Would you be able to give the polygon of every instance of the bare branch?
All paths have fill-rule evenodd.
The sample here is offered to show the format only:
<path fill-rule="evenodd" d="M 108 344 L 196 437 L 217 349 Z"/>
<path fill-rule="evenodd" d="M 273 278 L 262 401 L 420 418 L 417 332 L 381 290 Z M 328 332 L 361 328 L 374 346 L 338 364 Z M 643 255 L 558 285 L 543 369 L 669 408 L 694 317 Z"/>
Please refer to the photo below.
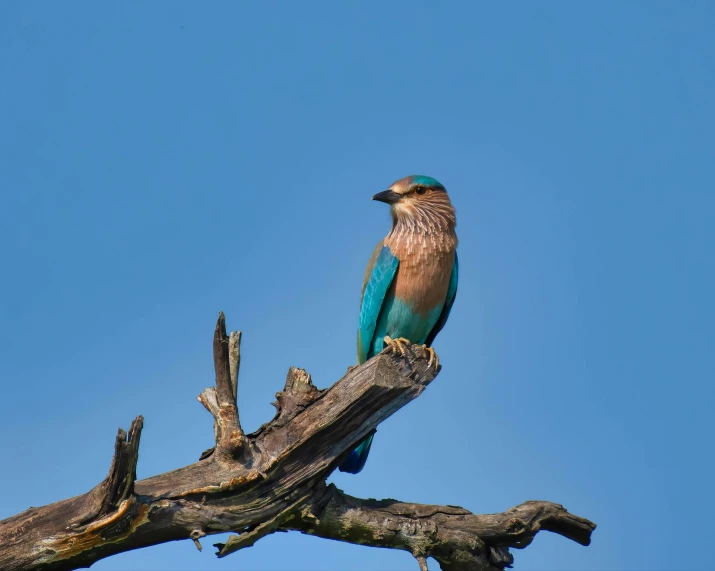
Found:
<path fill-rule="evenodd" d="M 238 378 L 240 367 L 240 344 L 242 335 L 241 331 L 234 331 L 230 333 L 229 340 L 229 356 L 230 376 L 233 398 L 233 402 L 237 404 L 238 390 Z"/>
<path fill-rule="evenodd" d="M 128 434 L 120 428 L 115 441 L 115 451 L 108 476 L 100 486 L 103 490 L 103 498 L 97 516 L 102 516 L 118 509 L 121 503 L 131 497 L 134 492 L 134 484 L 136 480 L 136 468 L 138 460 L 140 437 L 143 426 L 143 417 L 139 416 L 132 422 Z"/>
<path fill-rule="evenodd" d="M 88 493 L 39 508 L 33 508 L 0 522 L 0 569 L 6 571 L 43 569 L 62 570 L 77 568 L 70 563 L 75 557 L 94 550 L 96 545 L 112 537 L 121 539 L 132 534 L 139 519 L 144 517 L 146 510 L 137 502 L 134 494 L 140 437 L 144 419 L 139 415 L 131 424 L 128 434 L 119 428 L 115 443 L 115 449 L 108 476 Z"/>
<path fill-rule="evenodd" d="M 311 404 L 321 397 L 324 392 L 319 390 L 313 385 L 311 377 L 305 370 L 291 367 L 288 372 L 284 388 L 282 391 L 276 393 L 276 401 L 272 404 L 277 408 L 276 415 L 269 425 L 276 427 L 282 426 Z"/>
<path fill-rule="evenodd" d="M 4 571 L 66 571 L 90 565 L 115 553 L 186 538 L 201 549 L 200 537 L 232 530 L 236 534 L 218 548 L 220 557 L 249 546 L 271 532 L 293 530 L 354 543 L 407 550 L 425 571 L 428 557 L 435 557 L 443 571 L 492 571 L 509 566 L 513 560 L 508 548 L 527 546 L 539 529 L 553 531 L 587 546 L 595 525 L 550 502 L 526 502 L 501 514 L 477 515 L 461 508 L 356 499 L 324 483 L 346 453 L 390 415 L 421 394 L 437 374 L 423 346 L 409 346 L 404 357 L 384 352 L 360 366 L 350 368 L 344 377 L 327 390 L 318 390 L 305 370 L 290 368 L 284 389 L 276 394 L 276 416 L 252 434 L 244 435 L 239 424 L 236 399 L 240 351 L 240 332 L 227 337 L 224 316 L 220 313 L 214 337 L 215 386 L 204 390 L 198 398 L 215 418 L 216 453 L 204 452 L 203 460 L 180 469 L 135 482 L 142 417 L 137 417 L 127 433 L 119 429 L 109 476 L 86 494 L 39 508 L 33 508 L 0 522 L 0 568 Z"/>
<path fill-rule="evenodd" d="M 143 417 L 139 416 L 132 421 L 128 434 L 123 429 L 119 428 L 115 441 L 115 450 L 107 477 L 87 494 L 86 511 L 81 517 L 72 521 L 72 527 L 79 528 L 118 510 L 122 503 L 127 500 L 133 495 L 136 478 L 136 470 L 141 432 L 143 427 Z"/>
<path fill-rule="evenodd" d="M 268 520 L 256 526 L 251 526 L 245 530 L 239 535 L 230 536 L 226 544 L 218 543 L 213 546 L 218 548 L 217 557 L 224 557 L 243 548 L 251 547 L 261 538 L 274 532 L 279 528 L 281 524 L 292 517 L 295 512 L 308 502 L 312 494 L 312 492 L 301 497 L 284 509 L 279 513 Z"/>
<path fill-rule="evenodd" d="M 236 403 L 231 381 L 229 351 L 229 339 L 226 332 L 225 317 L 223 312 L 219 312 L 213 340 L 213 350 L 214 366 L 216 378 L 215 382 L 218 401 L 220 407 L 237 404 Z"/>
<path fill-rule="evenodd" d="M 214 417 L 214 430 L 216 446 L 219 452 L 219 457 L 226 460 L 240 459 L 246 445 L 246 439 L 240 424 L 237 401 L 238 378 L 240 363 L 240 346 L 241 332 L 232 332 L 229 338 L 226 333 L 225 316 L 221 311 L 218 317 L 213 340 L 213 350 L 214 366 L 216 378 L 214 387 L 206 388 L 197 398 Z M 214 447 L 203 452 L 200 459 L 206 459 L 214 452 Z"/>
<path fill-rule="evenodd" d="M 346 495 L 334 486 L 326 486 L 323 496 L 315 492 L 310 508 L 304 510 L 302 519 L 289 521 L 282 527 L 321 537 L 377 547 L 386 547 L 406 550 L 417 558 L 421 568 L 426 566 L 426 556 L 434 557 L 444 570 L 464 569 L 475 570 L 502 569 L 513 562 L 508 547 L 522 548 L 528 545 L 540 530 L 552 531 L 587 546 L 596 524 L 571 514 L 560 505 L 542 501 L 529 501 L 499 514 L 476 515 L 460 507 L 413 504 L 390 500 L 363 500 Z"/>

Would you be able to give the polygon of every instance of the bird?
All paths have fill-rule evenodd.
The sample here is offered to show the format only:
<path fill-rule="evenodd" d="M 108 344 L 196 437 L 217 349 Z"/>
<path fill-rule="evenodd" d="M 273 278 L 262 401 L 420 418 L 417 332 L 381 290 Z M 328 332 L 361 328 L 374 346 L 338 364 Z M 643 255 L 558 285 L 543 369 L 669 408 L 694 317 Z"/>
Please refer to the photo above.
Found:
<path fill-rule="evenodd" d="M 371 199 L 389 204 L 392 221 L 392 226 L 386 237 L 378 243 L 368 263 L 363 282 L 357 340 L 357 364 L 361 364 L 386 349 L 404 356 L 407 344 L 424 344 L 429 354 L 428 366 L 439 367 L 439 359 L 431 345 L 446 323 L 456 297 L 458 277 L 456 214 L 445 187 L 434 178 L 421 175 L 412 175 L 396 181 L 386 190 L 375 194 Z M 356 474 L 361 471 L 368 457 L 374 432 L 363 439 L 339 464 L 339 471 Z"/>

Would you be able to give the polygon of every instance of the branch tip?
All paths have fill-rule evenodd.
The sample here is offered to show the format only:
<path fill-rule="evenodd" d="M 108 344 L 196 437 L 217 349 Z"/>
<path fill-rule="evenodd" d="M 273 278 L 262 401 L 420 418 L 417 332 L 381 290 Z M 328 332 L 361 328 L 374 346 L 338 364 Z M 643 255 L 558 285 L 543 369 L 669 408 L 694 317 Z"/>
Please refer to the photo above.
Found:
<path fill-rule="evenodd" d="M 224 457 L 236 459 L 242 452 L 246 444 L 246 439 L 240 425 L 236 396 L 237 392 L 238 370 L 240 362 L 240 332 L 233 332 L 230 338 L 227 336 L 224 312 L 219 312 L 213 339 L 213 352 L 215 376 L 215 389 L 211 387 L 203 391 L 199 399 L 214 417 L 215 421 L 214 425 L 216 446 Z"/>
<path fill-rule="evenodd" d="M 68 527 L 75 529 L 79 529 L 102 517 L 117 511 L 123 502 L 133 496 L 141 433 L 143 426 L 143 418 L 140 414 L 133 420 L 128 432 L 121 428 L 117 430 L 113 455 L 108 473 L 104 480 L 88 493 L 87 509 L 76 518 Z"/>
<path fill-rule="evenodd" d="M 235 402 L 232 392 L 228 340 L 226 332 L 225 315 L 220 311 L 214 333 L 213 344 L 213 352 L 214 362 L 216 391 L 219 405 L 224 406 Z"/>
<path fill-rule="evenodd" d="M 230 536 L 225 544 L 220 544 L 221 546 L 217 554 L 218 557 L 224 557 L 243 548 L 250 547 L 263 537 L 277 531 L 282 524 L 291 518 L 291 516 L 307 503 L 314 493 L 312 490 L 287 506 L 277 514 L 268 520 L 247 529 L 239 535 Z"/>
<path fill-rule="evenodd" d="M 237 398 L 238 378 L 240 366 L 240 344 L 242 335 L 241 331 L 234 331 L 230 334 L 228 343 L 229 347 L 229 365 L 232 394 L 234 402 L 237 403 Z"/>

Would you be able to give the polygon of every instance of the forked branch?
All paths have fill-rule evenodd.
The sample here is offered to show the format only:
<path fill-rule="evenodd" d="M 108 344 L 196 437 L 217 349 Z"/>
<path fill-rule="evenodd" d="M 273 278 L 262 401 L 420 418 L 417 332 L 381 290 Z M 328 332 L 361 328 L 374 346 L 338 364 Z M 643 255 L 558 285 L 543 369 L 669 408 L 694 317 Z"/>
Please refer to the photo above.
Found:
<path fill-rule="evenodd" d="M 142 416 L 133 421 L 128 434 L 120 429 L 108 477 L 84 495 L 24 512 L 0 522 L 0 568 L 4 571 L 62 571 L 84 567 L 113 554 L 179 539 L 192 540 L 200 549 L 202 536 L 229 531 L 237 532 L 224 544 L 217 544 L 219 558 L 250 545 L 272 532 L 291 530 L 364 545 L 402 549 L 413 554 L 421 570 L 427 569 L 427 557 L 435 557 L 444 571 L 493 571 L 510 565 L 513 559 L 507 548 L 527 546 L 539 530 L 549 530 L 587 546 L 595 525 L 550 502 L 527 502 L 500 514 L 476 515 L 461 508 L 351 498 L 325 481 L 347 452 L 389 416 L 419 395 L 439 372 L 429 365 L 424 346 L 409 346 L 405 358 L 386 352 L 351 370 L 329 389 L 318 390 L 305 370 L 290 368 L 283 391 L 276 394 L 276 416 L 250 435 L 242 433 L 237 406 L 237 384 L 240 355 L 240 333 L 226 334 L 224 315 L 220 314 L 214 334 L 215 386 L 204 390 L 198 398 L 215 419 L 215 447 L 204 453 L 200 462 L 135 483 Z"/>
<path fill-rule="evenodd" d="M 240 347 L 241 331 L 233 332 L 227 337 L 224 313 L 220 311 L 215 330 L 213 341 L 213 353 L 215 376 L 215 387 L 206 388 L 197 398 L 214 417 L 215 449 L 221 459 L 242 459 L 242 453 L 247 443 L 239 420 L 237 402 L 238 375 L 240 363 Z M 214 451 L 214 447 L 202 453 L 201 460 L 207 457 Z"/>

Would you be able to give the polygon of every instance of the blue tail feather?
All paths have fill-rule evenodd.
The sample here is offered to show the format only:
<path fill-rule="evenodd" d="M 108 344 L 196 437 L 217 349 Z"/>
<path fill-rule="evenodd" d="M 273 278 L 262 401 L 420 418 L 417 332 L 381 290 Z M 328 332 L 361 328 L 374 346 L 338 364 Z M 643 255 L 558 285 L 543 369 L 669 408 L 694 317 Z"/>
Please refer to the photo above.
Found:
<path fill-rule="evenodd" d="M 359 473 L 363 468 L 367 460 L 374 435 L 374 433 L 368 436 L 362 441 L 356 447 L 344 461 L 339 466 L 339 471 L 354 474 Z"/>

